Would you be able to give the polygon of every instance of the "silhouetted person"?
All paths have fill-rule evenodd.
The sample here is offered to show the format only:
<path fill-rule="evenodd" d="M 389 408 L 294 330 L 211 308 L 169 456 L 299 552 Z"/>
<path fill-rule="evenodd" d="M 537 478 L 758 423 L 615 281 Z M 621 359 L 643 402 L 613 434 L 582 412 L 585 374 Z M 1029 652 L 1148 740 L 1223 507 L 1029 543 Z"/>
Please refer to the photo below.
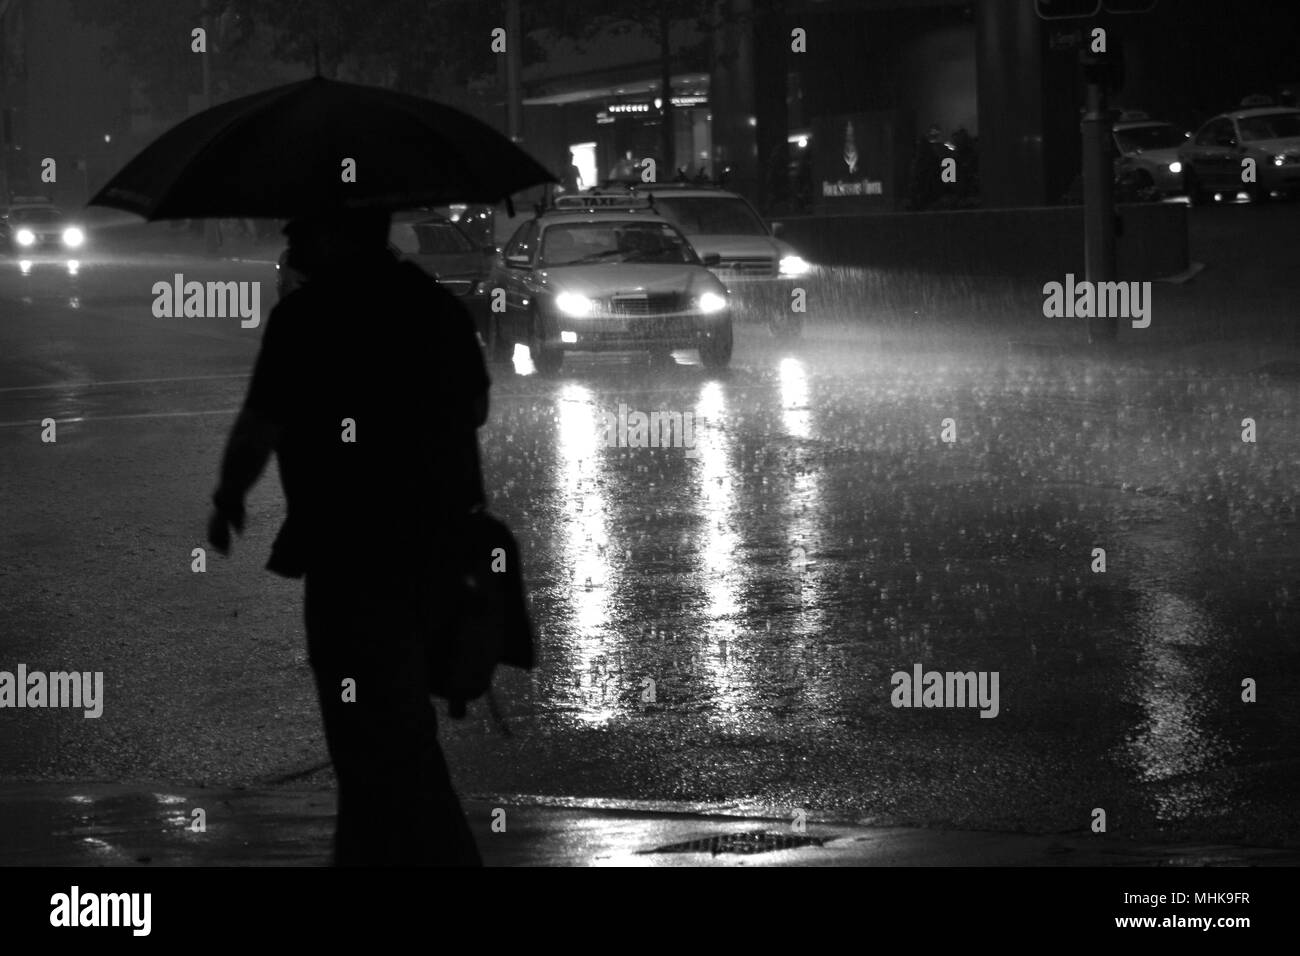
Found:
<path fill-rule="evenodd" d="M 766 178 L 766 204 L 768 209 L 775 212 L 786 213 L 791 210 L 791 162 L 789 144 L 779 142 L 769 153 L 765 172 Z"/>
<path fill-rule="evenodd" d="M 627 149 L 622 157 L 610 168 L 609 181 L 617 183 L 636 182 L 640 179 L 639 162 L 634 158 L 632 149 Z"/>
<path fill-rule="evenodd" d="M 231 528 L 244 529 L 244 498 L 275 451 L 288 509 L 266 568 L 287 577 L 304 577 L 307 648 L 317 685 L 328 747 L 339 783 L 335 864 L 480 864 L 480 859 L 437 740 L 436 714 L 427 687 L 424 641 L 437 626 L 456 548 L 456 519 L 484 496 L 478 466 L 476 429 L 486 421 L 489 380 L 470 317 L 459 302 L 414 265 L 399 263 L 386 248 L 389 218 L 384 212 L 339 214 L 288 224 L 286 265 L 306 279 L 277 304 L 268 319 L 248 392 L 225 451 L 208 539 L 222 553 L 228 552 Z"/>
<path fill-rule="evenodd" d="M 561 155 L 562 177 L 561 185 L 564 192 L 569 194 L 578 192 L 581 188 L 581 178 L 580 171 L 574 162 L 571 150 L 563 150 Z"/>
<path fill-rule="evenodd" d="M 910 206 L 915 212 L 932 208 L 944 194 L 942 179 L 942 160 L 949 155 L 938 125 L 932 125 L 922 137 L 918 138 L 912 164 L 910 190 Z"/>

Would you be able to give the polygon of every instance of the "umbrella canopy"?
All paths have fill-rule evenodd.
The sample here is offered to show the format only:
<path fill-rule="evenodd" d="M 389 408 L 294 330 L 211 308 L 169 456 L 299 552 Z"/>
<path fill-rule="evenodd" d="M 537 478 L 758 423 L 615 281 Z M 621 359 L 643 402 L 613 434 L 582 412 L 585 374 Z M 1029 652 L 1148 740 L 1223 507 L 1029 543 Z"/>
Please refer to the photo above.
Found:
<path fill-rule="evenodd" d="M 456 109 L 407 94 L 316 77 L 217 105 L 181 122 L 139 153 L 97 193 L 90 203 L 134 212 L 150 220 L 214 217 L 290 218 L 342 208 L 394 209 L 459 202 L 496 202 L 529 187 L 558 180 L 519 147 L 484 123 Z M 345 181 L 351 160 L 355 181 Z"/>

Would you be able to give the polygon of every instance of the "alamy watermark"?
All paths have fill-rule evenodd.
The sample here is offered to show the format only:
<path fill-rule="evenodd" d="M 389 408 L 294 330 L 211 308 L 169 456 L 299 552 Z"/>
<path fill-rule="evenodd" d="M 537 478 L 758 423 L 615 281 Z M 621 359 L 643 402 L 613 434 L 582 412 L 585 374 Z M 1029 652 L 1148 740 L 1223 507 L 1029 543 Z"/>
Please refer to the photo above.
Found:
<path fill-rule="evenodd" d="M 59 928 L 100 927 L 129 927 L 135 936 L 148 936 L 151 931 L 151 910 L 152 894 L 148 892 L 114 893 L 81 892 L 78 885 L 72 885 L 69 892 L 52 894 L 50 901 L 51 906 L 50 925 Z"/>
<path fill-rule="evenodd" d="M 953 708 L 980 707 L 980 718 L 995 718 L 999 712 L 999 672 L 978 671 L 956 672 L 923 671 L 922 663 L 915 663 L 911 674 L 905 671 L 896 671 L 891 678 L 892 686 L 891 703 L 894 708 Z"/>
<path fill-rule="evenodd" d="M 1075 281 L 1074 274 L 1068 273 L 1064 283 L 1052 281 L 1043 286 L 1044 301 L 1043 316 L 1049 318 L 1131 318 L 1132 327 L 1142 329 L 1149 327 L 1151 320 L 1151 282 L 1094 282 L 1089 280 Z"/>
<path fill-rule="evenodd" d="M 212 318 L 239 317 L 241 328 L 256 328 L 260 323 L 260 281 L 186 282 L 182 273 L 176 273 L 171 283 L 164 281 L 155 282 L 151 290 L 155 297 L 151 312 L 157 318 Z"/>
<path fill-rule="evenodd" d="M 56 672 L 28 671 L 26 664 L 18 664 L 16 672 L 0 671 L 0 708 L 63 708 L 84 709 L 84 718 L 99 718 L 103 711 L 103 672 Z"/>
<path fill-rule="evenodd" d="M 698 458 L 700 453 L 695 444 L 694 413 L 689 411 L 683 412 L 655 411 L 648 413 L 628 409 L 628 405 L 620 403 L 616 411 L 607 410 L 601 414 L 606 447 L 635 448 L 683 448 L 686 459 Z"/>

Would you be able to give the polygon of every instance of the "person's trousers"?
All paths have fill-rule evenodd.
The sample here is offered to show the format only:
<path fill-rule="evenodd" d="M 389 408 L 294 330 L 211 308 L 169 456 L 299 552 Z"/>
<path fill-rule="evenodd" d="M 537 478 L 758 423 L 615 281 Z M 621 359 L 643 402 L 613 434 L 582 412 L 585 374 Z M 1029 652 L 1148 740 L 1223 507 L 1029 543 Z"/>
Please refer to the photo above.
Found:
<path fill-rule="evenodd" d="M 455 793 L 437 735 L 436 712 L 426 686 L 424 630 L 435 625 L 428 614 L 427 582 L 408 572 L 388 577 L 310 570 L 305 577 L 305 615 L 309 658 L 315 674 L 327 743 L 338 784 L 338 810 L 333 861 L 335 865 L 481 865 L 481 860 L 463 810 Z"/>

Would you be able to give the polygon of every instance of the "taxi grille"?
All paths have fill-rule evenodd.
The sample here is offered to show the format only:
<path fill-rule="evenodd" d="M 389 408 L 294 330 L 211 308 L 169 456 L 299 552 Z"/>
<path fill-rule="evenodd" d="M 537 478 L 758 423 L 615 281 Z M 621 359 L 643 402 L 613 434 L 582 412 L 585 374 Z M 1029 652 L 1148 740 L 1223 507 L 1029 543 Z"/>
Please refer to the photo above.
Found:
<path fill-rule="evenodd" d="M 699 319 L 688 316 L 651 316 L 636 320 L 629 327 L 629 333 L 634 336 L 649 339 L 658 339 L 668 337 L 691 336 L 699 330 Z"/>
<path fill-rule="evenodd" d="M 768 276 L 776 274 L 775 261 L 768 257 L 723 259 L 715 271 L 722 275 L 741 276 Z"/>
<path fill-rule="evenodd" d="M 615 317 L 635 317 L 661 315 L 681 310 L 681 296 L 676 293 L 654 293 L 646 294 L 615 295 L 608 300 L 608 314 Z"/>

